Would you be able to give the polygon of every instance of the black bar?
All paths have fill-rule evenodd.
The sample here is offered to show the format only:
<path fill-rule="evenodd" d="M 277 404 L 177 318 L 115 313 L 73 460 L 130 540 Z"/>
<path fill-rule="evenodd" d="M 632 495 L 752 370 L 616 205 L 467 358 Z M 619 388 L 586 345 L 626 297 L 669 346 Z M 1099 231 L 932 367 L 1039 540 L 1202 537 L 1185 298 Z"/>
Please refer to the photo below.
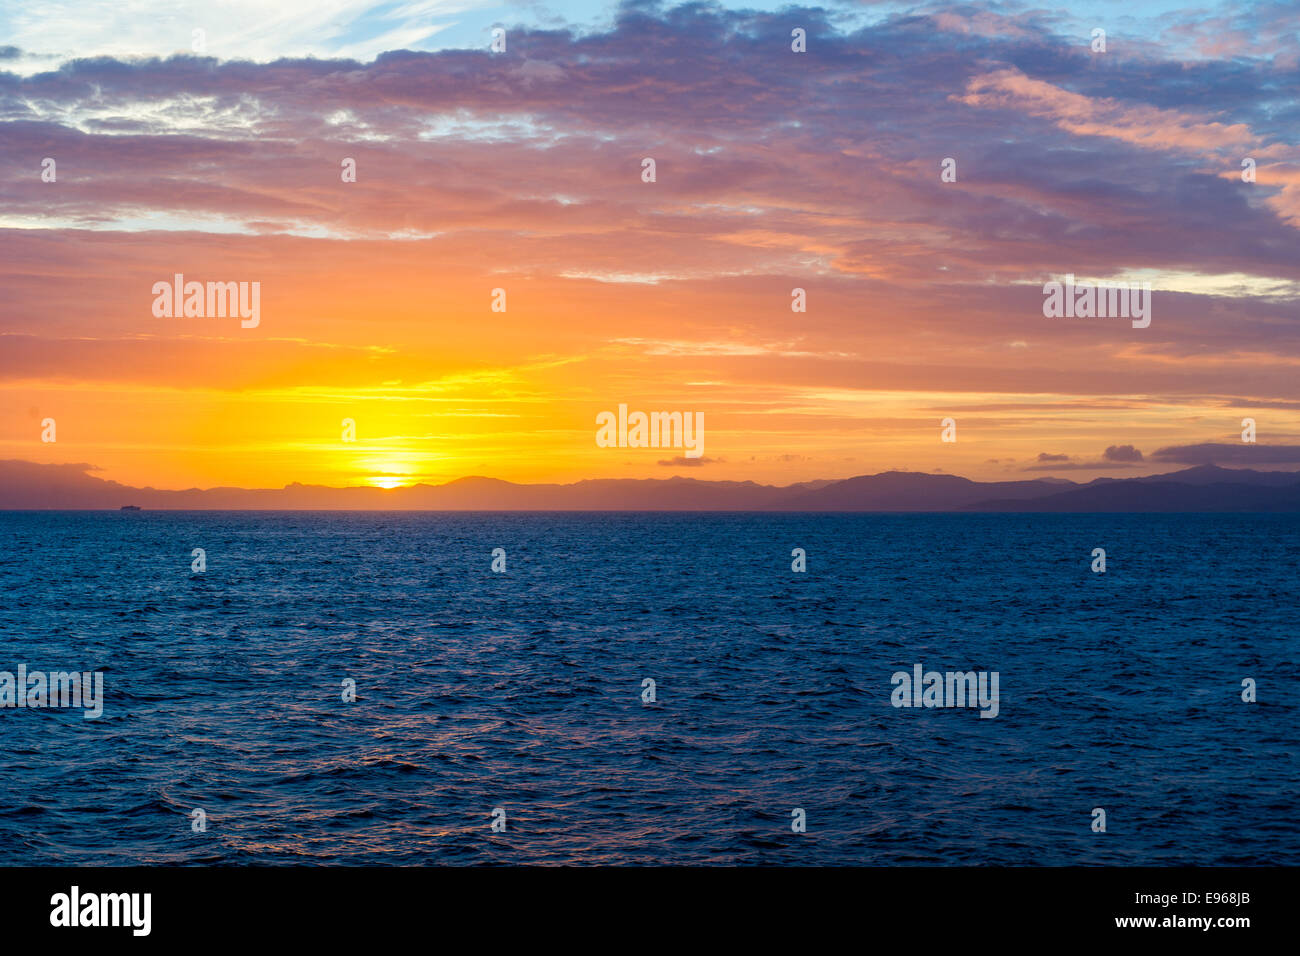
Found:
<path fill-rule="evenodd" d="M 479 942 L 603 939 L 619 949 L 646 951 L 744 939 L 893 941 L 959 946 L 1102 938 L 1185 943 L 1193 937 L 1228 946 L 1285 930 L 1294 920 L 1295 870 L 1287 868 L 546 868 L 351 868 L 49 868 L 0 869 L 0 913 L 7 943 L 28 939 L 85 942 L 115 939 L 129 945 L 250 943 L 294 946 L 401 943 L 412 935 L 458 949 Z M 57 893 L 70 897 L 74 885 L 87 918 L 100 907 L 97 894 L 150 893 L 148 935 L 134 934 L 144 923 L 142 910 L 127 909 L 118 897 L 121 926 L 52 926 Z M 1154 926 L 1117 925 L 1119 920 L 1154 918 Z M 1208 917 L 1212 926 L 1188 925 Z"/>

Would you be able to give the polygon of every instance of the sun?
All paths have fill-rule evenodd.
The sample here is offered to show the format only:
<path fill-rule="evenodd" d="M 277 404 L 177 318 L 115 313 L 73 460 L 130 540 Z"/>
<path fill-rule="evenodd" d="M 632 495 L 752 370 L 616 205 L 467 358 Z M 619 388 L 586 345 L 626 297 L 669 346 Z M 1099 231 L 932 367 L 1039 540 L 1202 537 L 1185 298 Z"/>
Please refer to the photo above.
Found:
<path fill-rule="evenodd" d="M 413 485 L 419 481 L 422 473 L 420 458 L 417 452 L 405 452 L 389 450 L 380 454 L 369 454 L 354 463 L 366 486 L 389 490 Z"/>

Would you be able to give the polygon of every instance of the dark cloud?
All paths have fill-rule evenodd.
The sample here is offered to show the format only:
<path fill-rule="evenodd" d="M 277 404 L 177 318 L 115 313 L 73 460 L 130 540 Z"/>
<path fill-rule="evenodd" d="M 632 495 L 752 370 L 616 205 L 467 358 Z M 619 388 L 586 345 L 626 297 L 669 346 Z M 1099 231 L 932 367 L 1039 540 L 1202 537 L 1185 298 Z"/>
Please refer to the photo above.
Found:
<path fill-rule="evenodd" d="M 1265 445 L 1245 442 L 1233 444 L 1229 443 L 1207 443 L 1161 448 L 1152 454 L 1152 460 L 1157 461 L 1190 465 L 1219 464 L 1247 465 L 1254 464 L 1287 464 L 1300 463 L 1300 446 L 1276 445 Z"/>
<path fill-rule="evenodd" d="M 1158 44 L 1098 65 L 1077 37 L 1059 36 L 1049 15 L 961 8 L 929 15 L 897 15 L 851 30 L 824 10 L 730 11 L 706 4 L 624 6 L 608 29 L 512 31 L 508 55 L 472 50 L 385 53 L 372 62 L 303 58 L 260 63 L 189 56 L 138 59 L 86 58 L 31 77 L 0 71 L 0 207 L 14 219 L 92 225 L 163 215 L 184 224 L 215 217 L 258 234 L 200 240 L 273 263 L 305 255 L 338 263 L 328 241 L 275 236 L 293 229 L 369 239 L 348 250 L 360 271 L 408 268 L 410 249 L 379 244 L 394 234 L 427 234 L 419 256 L 454 275 L 667 274 L 676 277 L 636 291 L 673 309 L 674 283 L 711 281 L 710 300 L 735 310 L 689 321 L 788 334 L 787 318 L 769 306 L 807 278 L 815 254 L 817 319 L 805 329 L 807 348 L 853 354 L 836 359 L 738 359 L 729 373 L 737 381 L 924 390 L 1099 396 L 1131 395 L 1138 372 L 1145 393 L 1271 396 L 1275 408 L 1300 398 L 1300 329 L 1293 302 L 1157 291 L 1152 327 L 1139 332 L 1098 322 L 1052 323 L 1041 316 L 1041 281 L 1048 273 L 1107 274 L 1133 269 L 1300 277 L 1295 228 L 1279 214 L 1266 176 L 1251 190 L 1218 175 L 1206 150 L 1115 138 L 1105 121 L 1071 132 L 1054 115 L 1013 103 L 968 103 L 970 85 L 1002 71 L 1122 110 L 1181 110 L 1231 129 L 1246 122 L 1269 148 L 1289 150 L 1300 68 L 1284 58 L 1191 59 L 1163 54 Z M 0 230 L 0 281 L 6 289 L 7 331 L 77 338 L 78 328 L 48 329 L 50 316 L 77 316 L 91 292 L 65 278 L 97 274 L 95 331 L 128 333 L 138 327 L 110 313 L 197 244 L 190 233 L 170 233 L 161 252 L 137 232 L 96 233 L 70 228 Z M 863 302 L 927 333 L 909 340 L 906 361 L 879 321 L 862 321 Z M 954 366 L 951 355 L 1026 342 L 1016 355 Z M 809 31 L 810 53 L 789 53 L 789 27 L 795 19 Z M 642 188 L 639 162 L 647 154 L 658 158 L 658 183 Z M 939 184 L 939 159 L 958 159 L 958 183 Z M 358 183 L 339 184 L 339 159 L 358 159 Z M 39 182 L 39 161 L 58 158 L 58 185 Z M 993 29 L 963 29 L 944 18 L 979 16 Z M 1238 364 L 1202 359 L 1250 353 L 1250 376 Z M 1039 458 L 1041 466 L 1089 468 L 1091 464 Z M 297 293 L 288 274 L 280 282 L 282 301 Z M 15 357 L 0 373 L 24 371 Z"/>
<path fill-rule="evenodd" d="M 1040 453 L 1037 459 L 1039 464 L 1027 466 L 1021 470 L 1028 472 L 1069 470 L 1082 471 L 1110 470 L 1132 467 L 1143 462 L 1142 453 L 1130 445 L 1108 447 L 1103 454 L 1103 459 L 1098 461 L 1073 461 L 1069 455 Z"/>
<path fill-rule="evenodd" d="M 999 70 L 1021 71 L 1034 82 L 1130 105 L 1205 112 L 1202 93 L 1221 83 L 1255 91 L 1238 106 L 1263 122 L 1275 90 L 1300 81 L 1300 71 L 1263 60 L 1225 64 L 1116 57 L 1098 72 L 1082 44 L 1057 37 L 1043 16 L 981 13 L 999 26 L 992 32 L 961 30 L 943 18 L 970 18 L 981 11 L 892 17 L 852 31 L 840 30 L 824 10 L 800 8 L 770 14 L 691 4 L 622 6 L 613 26 L 605 31 L 519 30 L 505 56 L 467 50 L 389 52 L 370 63 L 310 58 L 258 63 L 186 55 L 125 61 L 96 56 L 28 77 L 0 72 L 0 119 L 9 119 L 0 202 L 17 211 L 91 216 L 162 205 L 177 211 L 229 213 L 255 222 L 302 220 L 347 228 L 419 228 L 420 208 L 429 209 L 426 227 L 489 226 L 522 197 L 569 193 L 579 200 L 563 213 L 574 230 L 622 220 L 651 232 L 717 240 L 711 254 L 747 223 L 726 207 L 767 206 L 763 227 L 778 233 L 815 236 L 835 269 L 852 274 L 888 261 L 894 281 L 934 282 L 936 249 L 906 240 L 905 224 L 943 232 L 944 283 L 1013 281 L 1054 271 L 1102 272 L 1139 267 L 1254 272 L 1300 277 L 1293 228 L 1234 184 L 1206 171 L 1204 151 L 1157 151 L 1104 135 L 1081 138 L 1033 110 L 963 102 L 969 84 Z M 375 143 L 361 164 L 367 203 L 340 203 L 324 197 L 308 171 L 356 151 L 358 141 Z M 627 170 L 652 148 L 660 162 L 659 199 L 713 204 L 710 217 L 645 208 L 645 190 L 629 196 Z M 56 149 L 83 187 L 35 194 L 22 186 L 32 151 Z M 792 17 L 808 30 L 816 54 L 794 55 L 787 48 Z M 455 116 L 470 126 L 427 149 L 429 128 Z M 960 173 L 954 188 L 938 189 L 938 159 L 955 153 Z M 826 225 L 828 202 L 844 226 Z"/>
<path fill-rule="evenodd" d="M 1112 445 L 1108 447 L 1103 454 L 1104 459 L 1109 462 L 1116 462 L 1131 463 L 1143 461 L 1143 453 L 1130 444 L 1119 446 Z"/>

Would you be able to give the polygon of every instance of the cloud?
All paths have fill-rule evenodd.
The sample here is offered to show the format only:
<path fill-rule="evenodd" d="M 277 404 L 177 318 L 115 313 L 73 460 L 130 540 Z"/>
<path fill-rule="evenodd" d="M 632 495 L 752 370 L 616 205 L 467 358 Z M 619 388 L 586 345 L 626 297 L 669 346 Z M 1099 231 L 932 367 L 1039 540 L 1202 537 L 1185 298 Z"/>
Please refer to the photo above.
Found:
<path fill-rule="evenodd" d="M 1111 445 L 1104 451 L 1103 458 L 1109 462 L 1134 463 L 1143 461 L 1143 453 L 1130 444 L 1119 446 Z"/>
<path fill-rule="evenodd" d="M 1024 467 L 1023 471 L 1088 470 L 1100 470 L 1118 467 L 1129 467 L 1144 461 L 1142 453 L 1132 445 L 1117 446 L 1112 444 L 1104 451 L 1101 461 L 1074 461 L 1069 454 L 1040 453 L 1036 458 L 1037 464 Z"/>
<path fill-rule="evenodd" d="M 966 95 L 956 99 L 973 107 L 1013 109 L 1049 119 L 1073 135 L 1112 138 L 1147 149 L 1222 150 L 1239 154 L 1258 143 L 1246 124 L 1225 124 L 1176 110 L 1107 98 L 1090 97 L 1026 75 L 1015 69 L 1005 69 L 969 79 Z"/>
<path fill-rule="evenodd" d="M 1105 451 L 1100 461 L 1074 461 L 1069 455 L 1040 453 L 1036 459 L 1038 464 L 1026 466 L 1022 470 L 1027 472 L 1068 470 L 1081 471 L 1093 471 L 1132 467 L 1143 462 L 1143 454 L 1132 445 L 1115 446 L 1111 445 Z"/>
<path fill-rule="evenodd" d="M 591 395 L 622 395 L 629 386 L 701 400 L 739 430 L 732 457 L 793 473 L 844 457 L 932 466 L 897 412 L 948 400 L 981 413 L 995 467 L 1067 436 L 1102 449 L 1115 433 L 1155 434 L 1168 446 L 1199 441 L 1215 408 L 1300 407 L 1300 321 L 1278 294 L 1300 284 L 1296 225 L 1279 202 L 1299 188 L 1295 61 L 1246 51 L 1229 61 L 1189 60 L 1155 34 L 1100 61 L 1047 13 L 982 12 L 975 3 L 943 16 L 877 11 L 858 19 L 802 6 L 775 13 L 710 4 L 629 3 L 602 25 L 510 28 L 509 53 L 489 55 L 482 23 L 463 28 L 464 48 L 375 51 L 452 17 L 450 4 L 327 4 L 290 23 L 303 1 L 251 11 L 237 38 L 207 23 L 208 55 L 191 53 L 188 14 L 147 1 L 52 21 L 48 8 L 31 7 L 7 41 L 32 55 L 84 54 L 37 71 L 0 59 L 0 287 L 0 380 L 14 408 L 103 394 L 105 412 L 85 428 L 120 448 L 110 467 L 138 467 L 160 427 L 274 390 L 286 400 L 283 420 L 247 414 L 268 431 L 257 442 L 317 441 L 311 404 L 352 391 L 437 419 L 446 406 L 478 416 L 547 407 L 558 420 Z M 1042 318 L 1041 281 L 1064 272 L 1102 277 L 1140 272 L 1164 277 L 1150 329 Z M 261 280 L 264 318 L 255 335 L 205 320 L 153 320 L 148 289 L 176 271 L 200 280 Z M 1137 467 L 1116 445 L 1097 463 L 1043 452 L 1035 470 Z M 485 369 L 507 369 L 484 390 L 448 395 L 422 383 L 463 380 Z M 483 453 L 522 460 L 520 430 L 482 442 Z M 788 54 L 789 19 L 797 15 L 817 45 L 806 57 Z M 484 318 L 485 290 L 508 287 L 511 310 Z M 1251 149 L 1260 181 L 1243 185 L 1235 152 Z M 581 366 L 581 374 L 531 370 L 539 355 Z M 958 182 L 940 183 L 939 159 L 956 155 Z M 640 182 L 640 159 L 658 159 L 657 183 Z M 58 183 L 39 180 L 44 156 L 58 158 Z M 792 288 L 807 290 L 808 313 L 790 313 Z M 358 181 L 340 182 L 342 158 L 357 159 Z M 0 436 L 26 442 L 30 423 L 21 420 Z M 774 461 L 795 446 L 805 461 Z M 1252 36 L 1248 15 L 1233 35 Z"/>
<path fill-rule="evenodd" d="M 1252 464 L 1289 464 L 1300 463 L 1300 446 L 1276 445 L 1267 445 L 1251 443 L 1203 443 L 1191 445 L 1172 446 L 1159 449 L 1152 454 L 1152 460 L 1156 461 L 1191 465 L 1218 464 L 1247 465 Z"/>
<path fill-rule="evenodd" d="M 465 13 L 494 6 L 486 0 L 410 0 L 397 4 L 382 4 L 369 0 L 279 0 L 273 5 L 237 0 L 134 0 L 129 4 L 100 3 L 95 0 L 68 0 L 38 9 L 18 6 L 6 11 L 6 34 L 29 53 L 66 59 L 105 56 L 121 57 L 166 56 L 179 51 L 191 51 L 197 42 L 194 31 L 201 30 L 201 48 L 222 59 L 266 62 L 283 57 L 340 56 L 371 58 L 390 49 L 423 48 L 437 34 Z"/>
<path fill-rule="evenodd" d="M 661 466 L 676 467 L 700 467 L 709 464 L 721 463 L 723 459 L 712 458 L 703 456 L 694 458 L 682 456 L 677 456 L 670 459 L 661 460 L 656 463 Z"/>

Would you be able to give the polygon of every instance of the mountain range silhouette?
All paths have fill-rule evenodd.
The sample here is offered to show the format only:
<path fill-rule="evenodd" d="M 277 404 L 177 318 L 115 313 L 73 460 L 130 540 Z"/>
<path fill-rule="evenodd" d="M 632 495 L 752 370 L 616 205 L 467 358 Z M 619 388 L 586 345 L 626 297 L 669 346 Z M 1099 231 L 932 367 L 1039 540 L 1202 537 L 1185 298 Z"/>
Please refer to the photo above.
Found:
<path fill-rule="evenodd" d="M 0 510 L 118 510 L 126 502 L 148 510 L 350 510 L 560 511 L 951 512 L 1300 512 L 1300 474 L 1202 465 L 1167 474 L 1128 478 L 1099 478 L 1083 484 L 1058 478 L 981 482 L 953 475 L 893 471 L 838 480 L 809 481 L 783 486 L 677 477 L 662 479 L 591 479 L 568 484 L 523 484 L 483 477 L 466 477 L 438 485 L 418 484 L 402 488 L 334 487 L 294 483 L 279 489 L 222 488 L 173 490 L 133 487 L 95 477 L 87 464 L 43 464 L 12 460 L 0 461 Z"/>

